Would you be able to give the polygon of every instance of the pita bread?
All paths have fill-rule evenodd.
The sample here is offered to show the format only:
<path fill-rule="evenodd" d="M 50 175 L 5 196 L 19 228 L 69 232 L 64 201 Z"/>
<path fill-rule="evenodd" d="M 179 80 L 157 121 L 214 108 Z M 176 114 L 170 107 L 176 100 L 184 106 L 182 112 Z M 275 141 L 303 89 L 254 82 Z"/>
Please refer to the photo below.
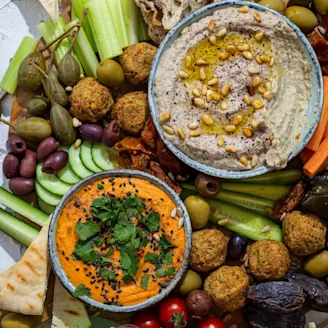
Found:
<path fill-rule="evenodd" d="M 0 293 L 0 308 L 6 310 L 13 312 L 16 312 L 28 315 L 41 315 L 43 311 L 49 273 L 48 238 L 48 234 L 50 218 L 45 224 L 35 240 L 34 240 L 26 251 L 22 258 L 15 266 L 12 274 L 7 281 Z"/>
<path fill-rule="evenodd" d="M 68 293 L 64 287 L 63 287 L 58 279 L 56 279 L 55 284 L 54 290 L 53 309 L 53 313 L 52 324 L 51 328 L 87 328 L 91 327 L 91 323 L 88 316 L 87 312 L 82 302 L 81 302 Z"/>
<path fill-rule="evenodd" d="M 0 273 L 0 293 L 5 286 L 8 280 L 14 271 L 16 264 L 6 270 Z"/>

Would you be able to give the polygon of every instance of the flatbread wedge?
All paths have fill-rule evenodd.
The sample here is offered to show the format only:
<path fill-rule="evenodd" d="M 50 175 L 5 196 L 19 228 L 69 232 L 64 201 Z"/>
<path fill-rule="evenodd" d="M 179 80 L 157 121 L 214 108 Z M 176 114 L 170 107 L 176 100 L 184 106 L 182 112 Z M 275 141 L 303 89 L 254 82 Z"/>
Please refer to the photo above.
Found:
<path fill-rule="evenodd" d="M 41 315 L 43 312 L 49 274 L 50 270 L 49 266 L 48 245 L 48 234 L 50 218 L 45 224 L 36 239 L 34 240 L 26 251 L 22 258 L 15 266 L 13 272 L 0 293 L 0 308 L 7 311 L 16 312 L 28 315 Z"/>
<path fill-rule="evenodd" d="M 14 271 L 16 264 L 6 270 L 0 273 L 0 293 L 4 287 L 5 287 L 7 282 Z"/>
<path fill-rule="evenodd" d="M 91 327 L 91 323 L 88 316 L 87 312 L 82 302 L 81 302 L 68 293 L 64 287 L 63 287 L 58 279 L 56 279 L 55 284 L 54 290 L 53 309 L 53 313 L 52 324 L 51 328 L 87 328 Z"/>

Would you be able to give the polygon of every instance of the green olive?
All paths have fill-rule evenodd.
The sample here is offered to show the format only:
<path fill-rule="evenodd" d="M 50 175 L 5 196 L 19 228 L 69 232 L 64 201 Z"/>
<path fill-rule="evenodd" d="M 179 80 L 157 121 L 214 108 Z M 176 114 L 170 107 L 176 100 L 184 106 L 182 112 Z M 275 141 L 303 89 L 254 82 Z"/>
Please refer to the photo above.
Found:
<path fill-rule="evenodd" d="M 36 323 L 35 317 L 16 313 L 9 313 L 2 319 L 1 323 L 1 327 L 4 328 L 34 328 L 35 326 L 35 321 Z"/>
<path fill-rule="evenodd" d="M 107 59 L 100 63 L 97 69 L 97 77 L 99 81 L 100 82 L 105 85 L 113 88 L 118 87 L 124 82 L 124 73 L 122 68 L 120 64 L 113 60 Z"/>
<path fill-rule="evenodd" d="M 51 126 L 48 121 L 42 118 L 36 117 L 33 117 L 26 119 L 19 122 L 16 126 L 16 131 L 22 138 L 27 140 L 33 143 L 38 143 L 50 136 L 51 136 L 52 132 Z"/>
<path fill-rule="evenodd" d="M 187 209 L 191 222 L 193 228 L 196 229 L 201 229 L 205 227 L 208 222 L 210 213 L 210 207 L 206 201 L 199 196 L 197 196 L 191 195 L 193 196 L 189 196 L 185 199 L 184 203 Z"/>
<path fill-rule="evenodd" d="M 322 15 L 324 15 L 328 14 L 328 1 L 326 0 L 313 0 L 314 7 L 316 11 Z"/>
<path fill-rule="evenodd" d="M 304 268 L 308 273 L 314 277 L 319 278 L 323 277 L 327 275 L 328 275 L 328 251 L 324 250 L 310 257 L 305 263 Z"/>
<path fill-rule="evenodd" d="M 281 13 L 285 13 L 284 12 L 286 8 L 285 3 L 284 4 L 283 0 L 262 0 L 258 2 L 260 3 L 258 4 L 265 6 L 269 8 L 277 11 Z"/>
<path fill-rule="evenodd" d="M 41 116 L 47 112 L 49 108 L 49 104 L 47 98 L 40 96 L 36 96 L 31 99 L 28 102 L 26 106 L 27 109 L 30 114 L 34 116 Z"/>
<path fill-rule="evenodd" d="M 306 34 L 307 34 L 311 33 L 318 24 L 318 20 L 314 13 L 309 9 L 301 6 L 292 6 L 288 8 L 287 8 L 285 12 L 285 15 Z"/>
<path fill-rule="evenodd" d="M 182 280 L 181 284 L 179 287 L 179 292 L 184 295 L 189 293 L 193 291 L 194 290 L 200 289 L 202 285 L 202 280 L 199 274 L 189 269 Z"/>

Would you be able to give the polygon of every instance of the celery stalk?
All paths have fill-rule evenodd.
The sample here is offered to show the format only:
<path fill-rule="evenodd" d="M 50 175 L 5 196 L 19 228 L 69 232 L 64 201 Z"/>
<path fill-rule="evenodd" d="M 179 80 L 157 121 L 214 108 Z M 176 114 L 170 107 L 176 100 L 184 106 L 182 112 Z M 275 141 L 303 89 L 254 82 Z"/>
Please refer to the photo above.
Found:
<path fill-rule="evenodd" d="M 88 1 L 85 5 L 89 10 L 88 14 L 91 19 L 93 28 L 95 35 L 94 34 L 101 61 L 109 58 L 113 58 L 122 54 L 122 49 L 119 41 L 116 35 L 114 23 L 113 23 L 106 0 L 99 0 L 95 1 Z"/>
<path fill-rule="evenodd" d="M 139 22 L 139 30 L 138 28 L 139 34 L 139 41 L 145 41 L 149 40 L 148 29 L 148 27 L 143 18 L 140 9 L 139 11 L 139 16 L 138 14 Z"/>
<path fill-rule="evenodd" d="M 96 53 L 97 52 L 97 48 L 95 40 L 92 31 L 91 25 L 91 21 L 88 14 L 86 16 L 83 23 L 83 27 L 85 32 L 92 47 L 94 52 Z M 77 18 L 77 19 L 81 20 L 84 7 L 84 3 L 87 1 L 81 0 L 73 0 L 71 1 L 72 11 L 72 20 Z"/>
<path fill-rule="evenodd" d="M 81 27 L 76 40 L 74 47 L 75 50 L 87 75 L 88 76 L 96 78 L 96 71 L 99 64 L 99 62 L 95 54 L 83 27 Z M 65 26 L 65 30 L 67 30 L 78 21 L 76 20 L 77 21 L 72 21 L 68 24 Z"/>
<path fill-rule="evenodd" d="M 121 3 L 123 11 L 123 15 L 129 40 L 129 45 L 135 44 L 139 42 L 138 33 L 139 28 L 138 19 L 138 8 L 136 5 L 134 0 L 121 0 Z"/>
<path fill-rule="evenodd" d="M 38 235 L 39 231 L 25 222 L 18 219 L 12 215 L 8 213 L 2 209 L 0 209 L 0 230 L 4 232 L 18 241 L 28 247 L 36 237 Z"/>
<path fill-rule="evenodd" d="M 13 94 L 18 86 L 18 80 L 17 76 L 20 65 L 26 56 L 33 52 L 37 45 L 38 41 L 31 37 L 24 37 L 15 53 L 15 54 L 10 63 L 0 83 L 0 88 L 8 93 Z"/>
<path fill-rule="evenodd" d="M 129 45 L 129 41 L 125 24 L 122 7 L 121 4 L 121 0 L 107 0 L 107 5 L 108 5 L 112 20 L 114 22 L 116 33 L 121 45 L 121 48 L 125 48 Z"/>

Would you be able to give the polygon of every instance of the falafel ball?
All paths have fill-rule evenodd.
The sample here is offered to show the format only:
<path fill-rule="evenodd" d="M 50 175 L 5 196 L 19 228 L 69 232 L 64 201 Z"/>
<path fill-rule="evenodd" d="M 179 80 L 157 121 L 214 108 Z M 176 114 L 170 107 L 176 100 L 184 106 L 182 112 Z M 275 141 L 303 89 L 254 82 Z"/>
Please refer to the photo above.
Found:
<path fill-rule="evenodd" d="M 129 134 L 135 135 L 139 135 L 142 131 L 146 121 L 150 114 L 148 101 L 146 92 L 141 91 L 137 91 L 135 92 L 131 92 L 124 95 L 120 98 L 116 102 L 112 111 L 112 118 L 116 120 L 121 129 L 125 132 Z"/>
<path fill-rule="evenodd" d="M 298 256 L 307 256 L 313 254 L 317 252 L 325 247 L 327 227 L 323 220 L 322 220 L 317 216 L 313 214 L 306 214 L 299 211 L 293 211 L 285 216 L 282 227 L 283 227 L 284 242 L 290 250 L 293 253 Z"/>
<path fill-rule="evenodd" d="M 123 53 L 120 57 L 120 63 L 123 69 L 126 78 L 131 84 L 136 85 L 143 84 L 147 82 L 149 77 L 152 64 L 157 48 L 151 44 L 144 42 L 132 45 L 126 48 Z"/>
<path fill-rule="evenodd" d="M 289 252 L 287 248 L 284 244 L 274 240 L 261 240 L 263 241 L 258 241 L 252 244 L 249 251 L 249 267 L 252 274 L 255 277 L 260 281 L 277 280 L 283 279 L 287 272 L 289 268 L 291 261 Z"/>
<path fill-rule="evenodd" d="M 241 268 L 237 266 L 223 266 L 211 274 L 205 279 L 204 288 L 212 298 L 216 306 L 220 309 L 227 312 L 232 312 L 238 310 L 242 308 L 246 305 L 246 294 L 249 287 L 249 278 L 245 272 Z"/>
<path fill-rule="evenodd" d="M 194 270 L 203 272 L 207 272 L 216 268 L 224 264 L 227 254 L 227 243 L 226 239 L 224 235 L 221 231 L 213 229 L 206 229 L 197 231 L 192 234 L 192 245 L 190 265 Z"/>
<path fill-rule="evenodd" d="M 110 89 L 104 86 L 91 77 L 85 77 L 87 78 L 80 79 L 78 83 L 74 86 L 71 94 L 69 98 L 70 103 L 71 107 L 70 110 L 70 114 L 74 117 L 78 118 L 81 122 L 88 122 L 95 123 L 101 119 L 113 108 L 114 102 Z"/>

